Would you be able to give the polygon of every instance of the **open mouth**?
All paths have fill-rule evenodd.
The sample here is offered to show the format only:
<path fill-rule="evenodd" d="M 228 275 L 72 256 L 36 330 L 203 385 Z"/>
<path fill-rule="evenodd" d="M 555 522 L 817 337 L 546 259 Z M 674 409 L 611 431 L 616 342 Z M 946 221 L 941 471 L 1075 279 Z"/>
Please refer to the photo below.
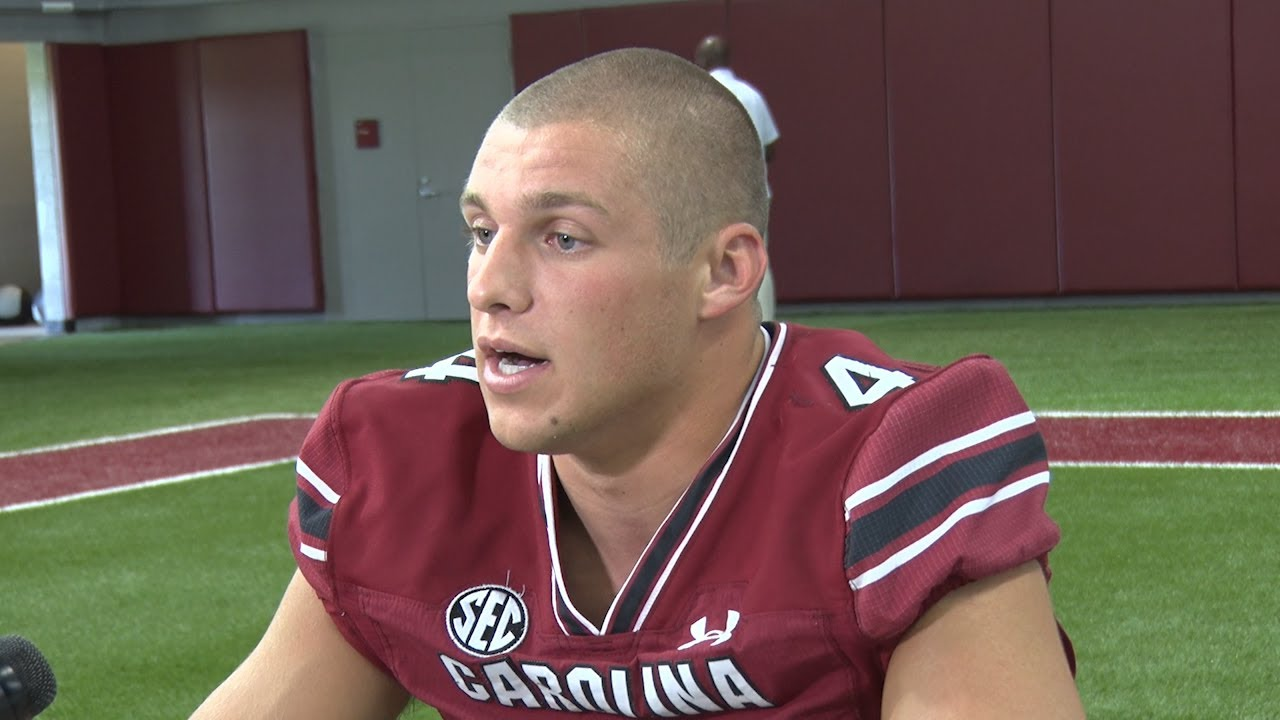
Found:
<path fill-rule="evenodd" d="M 512 352 L 497 352 L 497 369 L 503 376 L 512 376 L 546 363 L 546 360 L 532 357 Z"/>

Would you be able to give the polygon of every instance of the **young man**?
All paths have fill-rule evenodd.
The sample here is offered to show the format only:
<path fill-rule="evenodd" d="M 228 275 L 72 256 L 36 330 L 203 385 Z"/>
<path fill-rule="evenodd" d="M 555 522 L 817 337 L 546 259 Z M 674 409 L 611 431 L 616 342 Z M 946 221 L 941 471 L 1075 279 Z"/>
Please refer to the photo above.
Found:
<path fill-rule="evenodd" d="M 887 357 L 858 333 L 759 323 L 753 298 L 767 263 L 759 230 L 767 218 L 763 160 L 751 122 L 733 96 L 696 66 L 664 52 L 626 49 L 589 58 L 528 87 L 503 110 L 483 140 L 461 202 L 474 242 L 467 277 L 475 349 L 416 370 L 385 372 L 345 383 L 336 390 L 302 447 L 289 534 L 300 566 L 259 646 L 195 715 L 200 718 L 391 718 L 415 695 L 450 718 L 639 717 L 738 713 L 772 718 L 1075 718 L 1083 715 L 1046 587 L 1047 555 L 1059 532 L 1042 510 L 1049 474 L 1034 420 L 1001 367 L 978 356 L 940 370 Z"/>

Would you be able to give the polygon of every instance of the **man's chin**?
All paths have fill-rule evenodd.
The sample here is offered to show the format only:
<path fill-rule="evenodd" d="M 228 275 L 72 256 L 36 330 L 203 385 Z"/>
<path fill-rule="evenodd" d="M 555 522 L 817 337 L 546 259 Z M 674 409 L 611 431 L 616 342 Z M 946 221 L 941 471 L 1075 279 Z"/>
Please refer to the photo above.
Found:
<path fill-rule="evenodd" d="M 562 441 L 558 435 L 541 428 L 536 428 L 532 422 L 514 422 L 497 419 L 490 415 L 490 430 L 501 445 L 513 451 L 531 453 L 556 454 Z"/>

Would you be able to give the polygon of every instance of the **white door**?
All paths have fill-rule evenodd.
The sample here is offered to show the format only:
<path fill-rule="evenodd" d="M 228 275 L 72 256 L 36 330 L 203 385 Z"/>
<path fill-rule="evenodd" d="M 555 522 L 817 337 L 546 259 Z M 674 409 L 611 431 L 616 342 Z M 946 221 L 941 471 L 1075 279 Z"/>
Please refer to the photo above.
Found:
<path fill-rule="evenodd" d="M 326 306 L 335 316 L 349 320 L 412 320 L 425 318 L 425 298 L 421 273 L 421 246 L 417 219 L 416 109 L 411 88 L 415 82 L 411 66 L 413 39 L 408 32 L 333 33 L 312 39 L 312 53 L 325 81 L 313 86 L 320 112 L 317 118 L 320 136 L 328 139 L 331 168 L 324 167 L 325 156 L 317 154 L 321 197 L 330 197 L 333 210 L 321 219 L 325 224 L 323 255 L 325 264 Z M 354 123 L 362 118 L 379 121 L 381 146 L 369 149 L 356 148 Z"/>
<path fill-rule="evenodd" d="M 424 285 L 426 318 L 433 319 L 464 319 L 469 316 L 465 292 L 465 273 L 468 249 L 458 202 L 476 151 L 491 120 L 511 97 L 513 82 L 510 60 L 510 34 L 506 23 L 497 24 L 425 30 L 415 33 L 413 64 L 414 89 L 416 93 L 417 181 L 419 238 L 422 249 L 421 275 Z"/>
<path fill-rule="evenodd" d="M 511 96 L 510 40 L 506 23 L 445 28 L 327 34 L 313 38 L 312 49 L 327 81 L 315 88 L 323 122 L 334 123 L 319 134 L 329 140 L 329 154 L 320 156 L 321 194 L 332 198 L 332 212 L 325 217 L 326 300 L 331 312 L 346 320 L 465 319 L 468 315 L 465 293 L 466 244 L 457 202 L 474 154 L 490 120 Z M 374 149 L 357 149 L 354 140 L 354 121 L 365 118 L 379 120 L 381 145 Z"/>

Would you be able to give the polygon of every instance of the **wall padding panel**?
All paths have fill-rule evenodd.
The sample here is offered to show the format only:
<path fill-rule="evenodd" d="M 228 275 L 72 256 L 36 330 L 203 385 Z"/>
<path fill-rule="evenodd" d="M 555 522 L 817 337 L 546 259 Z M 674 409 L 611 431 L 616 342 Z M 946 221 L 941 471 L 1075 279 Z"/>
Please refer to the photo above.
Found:
<path fill-rule="evenodd" d="M 1067 292 L 1125 292 L 1233 289 L 1236 284 L 1232 125 L 1230 0 L 1058 0 L 1052 3 L 1055 137 L 1058 166 L 1062 289 Z"/>
<path fill-rule="evenodd" d="M 1242 289 L 1280 289 L 1280 40 L 1280 4 L 1273 0 L 1234 0 L 1236 136 L 1236 174 L 1238 269 L 1239 284 Z"/>
<path fill-rule="evenodd" d="M 732 63 L 739 75 L 762 90 L 781 132 L 770 171 L 773 205 L 768 236 L 778 298 L 783 302 L 887 299 L 893 294 L 881 2 L 877 0 L 730 0 L 729 17 Z"/>
<path fill-rule="evenodd" d="M 104 50 L 100 45 L 49 45 L 55 88 L 60 167 L 62 185 L 66 255 L 67 315 L 69 319 L 117 314 L 120 310 L 121 293 L 110 136 Z"/>
<path fill-rule="evenodd" d="M 582 21 L 586 55 L 592 55 L 609 50 L 627 47 L 648 47 L 666 50 L 690 59 L 698 42 L 706 35 L 725 32 L 725 0 L 687 0 L 689 1 L 582 10 Z"/>
<path fill-rule="evenodd" d="M 933 0 L 898 0 L 886 3 L 885 34 L 897 295 L 904 298 L 1036 295 L 1057 293 L 1057 270 L 1051 113 L 1049 0 L 985 0 L 981 2 L 937 2 Z"/>
<path fill-rule="evenodd" d="M 108 90 L 111 105 L 117 218 L 121 260 L 122 312 L 130 315 L 208 313 L 214 311 L 212 266 L 199 89 L 200 75 L 194 43 L 184 42 L 107 47 Z"/>
<path fill-rule="evenodd" d="M 201 72 L 210 221 L 213 249 L 215 303 L 218 312 L 311 311 L 322 309 L 317 213 L 315 203 L 311 113 L 306 37 L 301 31 L 266 35 L 213 38 L 197 41 Z"/>
<path fill-rule="evenodd" d="M 515 89 L 516 93 L 535 81 L 559 68 L 584 58 L 586 54 L 581 11 L 566 11 L 560 12 L 514 14 L 509 17 L 512 42 L 512 60 Z"/>

